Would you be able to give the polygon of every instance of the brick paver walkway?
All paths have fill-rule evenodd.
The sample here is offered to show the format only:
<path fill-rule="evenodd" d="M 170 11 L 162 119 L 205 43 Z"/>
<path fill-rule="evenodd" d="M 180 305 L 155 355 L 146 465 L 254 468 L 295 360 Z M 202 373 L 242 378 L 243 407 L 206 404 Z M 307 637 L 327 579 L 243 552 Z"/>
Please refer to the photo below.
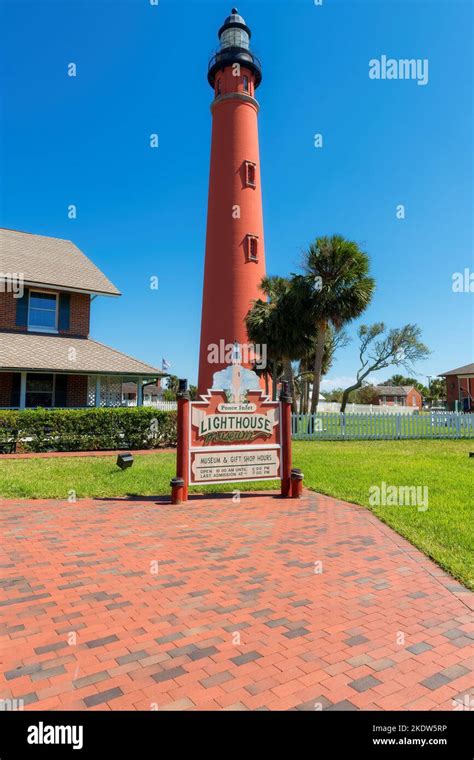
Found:
<path fill-rule="evenodd" d="M 197 498 L 180 508 L 153 499 L 86 501 L 70 504 L 51 501 L 3 502 L 0 513 L 2 595 L 0 603 L 2 641 L 0 695 L 1 699 L 22 698 L 26 709 L 292 709 L 452 709 L 473 703 L 473 595 L 363 508 L 307 492 L 300 502 L 268 496 L 243 495 L 242 500 Z"/>

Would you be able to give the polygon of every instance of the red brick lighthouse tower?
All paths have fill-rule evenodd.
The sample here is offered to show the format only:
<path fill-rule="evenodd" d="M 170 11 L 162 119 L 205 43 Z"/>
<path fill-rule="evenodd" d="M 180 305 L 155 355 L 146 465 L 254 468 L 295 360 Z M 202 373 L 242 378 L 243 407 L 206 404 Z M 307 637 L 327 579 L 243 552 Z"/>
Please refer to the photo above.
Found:
<path fill-rule="evenodd" d="M 218 32 L 220 47 L 209 63 L 208 80 L 214 91 L 214 99 L 211 105 L 212 117 L 212 138 L 208 206 L 206 247 L 198 385 L 200 393 L 205 393 L 212 385 L 214 373 L 228 366 L 221 352 L 216 363 L 216 347 L 237 343 L 248 345 L 248 339 L 244 320 L 253 300 L 262 296 L 259 285 L 265 272 L 263 225 L 257 118 L 259 106 L 254 94 L 262 79 L 260 62 L 250 50 L 251 31 L 235 7 Z"/>

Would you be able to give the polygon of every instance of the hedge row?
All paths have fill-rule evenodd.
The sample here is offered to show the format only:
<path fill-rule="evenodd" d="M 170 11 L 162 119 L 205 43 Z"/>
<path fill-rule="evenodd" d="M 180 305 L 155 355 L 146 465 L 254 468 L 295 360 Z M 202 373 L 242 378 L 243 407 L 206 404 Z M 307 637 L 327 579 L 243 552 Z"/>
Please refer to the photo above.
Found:
<path fill-rule="evenodd" d="M 10 450 L 21 452 L 75 451 L 111 450 L 116 449 L 145 449 L 172 446 L 176 446 L 176 412 L 161 411 L 148 407 L 137 408 L 77 409 L 35 409 L 18 411 L 10 410 L 0 411 L 0 452 L 4 453 Z"/>

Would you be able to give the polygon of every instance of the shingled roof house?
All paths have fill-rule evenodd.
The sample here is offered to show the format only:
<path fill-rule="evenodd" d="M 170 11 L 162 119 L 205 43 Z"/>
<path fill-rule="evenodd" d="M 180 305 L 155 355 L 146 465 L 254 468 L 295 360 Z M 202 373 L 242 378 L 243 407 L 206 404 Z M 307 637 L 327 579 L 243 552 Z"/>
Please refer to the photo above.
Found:
<path fill-rule="evenodd" d="M 374 391 L 379 405 L 400 406 L 422 409 L 422 396 L 414 386 L 395 386 L 381 385 L 379 386 L 374 386 Z"/>
<path fill-rule="evenodd" d="M 102 272 L 70 241 L 10 230 L 0 229 L 0 408 L 122 406 L 122 383 L 132 381 L 137 383 L 139 390 L 138 405 L 142 403 L 142 389 L 144 382 L 156 382 L 164 373 L 158 369 L 89 338 L 91 301 L 99 295 L 118 297 L 121 293 Z"/>
<path fill-rule="evenodd" d="M 440 377 L 445 377 L 446 381 L 448 409 L 469 412 L 474 411 L 474 362 L 442 373 L 440 373 Z"/>

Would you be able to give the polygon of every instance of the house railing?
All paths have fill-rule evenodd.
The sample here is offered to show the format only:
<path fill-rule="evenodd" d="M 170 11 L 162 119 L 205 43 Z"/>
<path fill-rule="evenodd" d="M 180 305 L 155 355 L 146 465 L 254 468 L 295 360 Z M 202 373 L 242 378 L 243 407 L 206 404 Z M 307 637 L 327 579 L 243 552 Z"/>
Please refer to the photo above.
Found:
<path fill-rule="evenodd" d="M 401 413 L 343 413 L 324 412 L 311 415 L 292 414 L 292 440 L 386 440 L 409 439 L 447 439 L 474 438 L 474 414 L 468 414 L 449 412 L 431 412 L 409 415 Z"/>

